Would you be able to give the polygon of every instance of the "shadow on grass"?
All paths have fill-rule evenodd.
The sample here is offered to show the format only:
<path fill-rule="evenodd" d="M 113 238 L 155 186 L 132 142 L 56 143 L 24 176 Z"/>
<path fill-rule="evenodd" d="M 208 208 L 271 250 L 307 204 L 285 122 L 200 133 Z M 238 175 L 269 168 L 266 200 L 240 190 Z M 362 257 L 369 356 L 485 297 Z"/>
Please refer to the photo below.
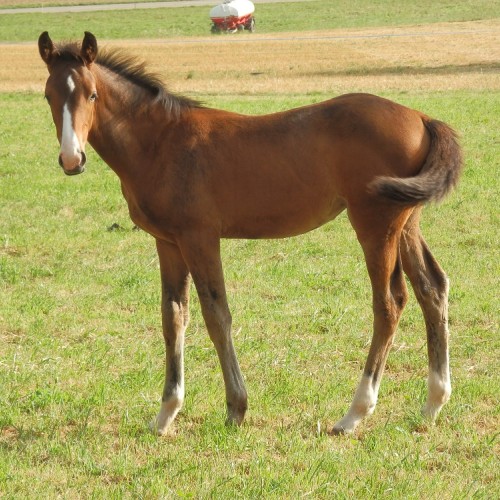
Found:
<path fill-rule="evenodd" d="M 302 76 L 372 76 L 395 75 L 453 75 L 473 73 L 495 73 L 500 71 L 500 63 L 494 62 L 487 62 L 483 63 L 477 63 L 462 65 L 448 65 L 424 67 L 412 66 L 406 66 L 370 67 L 360 67 L 337 70 L 333 70 L 302 72 Z"/>

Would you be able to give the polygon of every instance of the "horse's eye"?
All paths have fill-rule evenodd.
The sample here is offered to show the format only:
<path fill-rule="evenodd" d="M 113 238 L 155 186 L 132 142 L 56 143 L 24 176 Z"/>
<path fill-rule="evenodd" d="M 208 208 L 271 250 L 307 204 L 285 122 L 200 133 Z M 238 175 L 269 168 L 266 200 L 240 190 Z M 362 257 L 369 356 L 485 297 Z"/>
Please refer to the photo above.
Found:
<path fill-rule="evenodd" d="M 97 93 L 95 92 L 93 92 L 90 96 L 89 98 L 90 102 L 94 102 L 97 98 Z"/>

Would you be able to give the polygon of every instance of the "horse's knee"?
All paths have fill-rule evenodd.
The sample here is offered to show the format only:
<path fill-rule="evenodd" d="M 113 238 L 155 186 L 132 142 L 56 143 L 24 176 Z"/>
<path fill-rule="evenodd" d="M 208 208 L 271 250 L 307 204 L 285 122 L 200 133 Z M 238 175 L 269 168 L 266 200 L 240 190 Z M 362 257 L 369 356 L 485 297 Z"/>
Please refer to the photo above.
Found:
<path fill-rule="evenodd" d="M 207 329 L 211 340 L 215 344 L 225 343 L 231 332 L 232 324 L 232 317 L 229 311 L 223 311 L 221 310 L 217 311 L 213 310 L 211 314 L 206 314 L 204 318 Z"/>
<path fill-rule="evenodd" d="M 375 319 L 387 323 L 393 324 L 397 323 L 405 306 L 408 299 L 408 295 L 405 289 L 396 292 L 392 291 L 388 294 L 374 298 L 374 305 L 373 307 Z"/>
<path fill-rule="evenodd" d="M 400 257 L 398 255 L 394 269 L 391 275 L 390 282 L 390 286 L 391 296 L 395 310 L 400 313 L 406 305 L 408 300 L 408 293 L 404 277 L 403 270 L 402 262 Z"/>
<path fill-rule="evenodd" d="M 434 310 L 441 311 L 445 309 L 448 301 L 449 285 L 449 281 L 446 275 L 443 271 L 435 272 L 431 274 L 421 272 L 416 280 L 415 293 L 420 303 L 424 309 L 430 311 Z"/>
<path fill-rule="evenodd" d="M 409 295 L 406 286 L 402 286 L 400 289 L 392 290 L 392 306 L 395 312 L 395 315 L 399 317 L 400 316 L 408 301 Z"/>
<path fill-rule="evenodd" d="M 416 291 L 423 302 L 428 303 L 440 304 L 444 301 L 447 301 L 449 289 L 449 281 L 447 276 L 434 257 L 424 241 L 421 245 L 422 255 L 422 262 L 419 262 L 417 268 L 418 269 L 417 278 L 415 283 L 416 287 Z"/>
<path fill-rule="evenodd" d="M 182 304 L 178 303 L 174 301 L 163 301 L 161 311 L 162 309 L 162 316 L 164 328 L 164 335 L 167 340 L 171 335 L 183 330 L 185 327 L 184 312 Z"/>

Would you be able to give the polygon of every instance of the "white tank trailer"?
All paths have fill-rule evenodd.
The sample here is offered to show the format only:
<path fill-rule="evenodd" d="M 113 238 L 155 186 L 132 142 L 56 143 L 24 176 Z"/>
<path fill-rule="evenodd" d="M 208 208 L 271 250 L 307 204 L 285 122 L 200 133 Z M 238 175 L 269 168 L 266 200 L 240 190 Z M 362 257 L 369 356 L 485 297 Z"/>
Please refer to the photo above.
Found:
<path fill-rule="evenodd" d="M 212 22 L 211 33 L 219 33 L 223 32 L 234 33 L 238 31 L 247 30 L 251 32 L 255 31 L 255 19 L 253 15 L 255 7 L 252 1 L 248 0 L 225 0 L 224 2 L 212 8 L 209 15 Z"/>

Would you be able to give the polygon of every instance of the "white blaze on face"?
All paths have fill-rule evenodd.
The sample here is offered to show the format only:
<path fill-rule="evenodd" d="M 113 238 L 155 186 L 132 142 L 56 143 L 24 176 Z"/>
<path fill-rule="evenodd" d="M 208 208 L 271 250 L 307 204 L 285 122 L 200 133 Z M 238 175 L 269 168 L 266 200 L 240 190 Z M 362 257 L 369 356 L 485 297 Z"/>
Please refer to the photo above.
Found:
<path fill-rule="evenodd" d="M 75 84 L 71 75 L 69 75 L 67 79 L 67 84 L 70 91 L 71 94 L 75 89 Z"/>
<path fill-rule="evenodd" d="M 72 168 L 78 165 L 81 160 L 81 150 L 79 140 L 74 130 L 72 116 L 68 106 L 69 96 L 67 101 L 63 107 L 63 115 L 61 145 L 60 154 L 65 167 Z M 75 89 L 75 82 L 70 74 L 67 79 L 67 84 L 71 95 Z"/>

